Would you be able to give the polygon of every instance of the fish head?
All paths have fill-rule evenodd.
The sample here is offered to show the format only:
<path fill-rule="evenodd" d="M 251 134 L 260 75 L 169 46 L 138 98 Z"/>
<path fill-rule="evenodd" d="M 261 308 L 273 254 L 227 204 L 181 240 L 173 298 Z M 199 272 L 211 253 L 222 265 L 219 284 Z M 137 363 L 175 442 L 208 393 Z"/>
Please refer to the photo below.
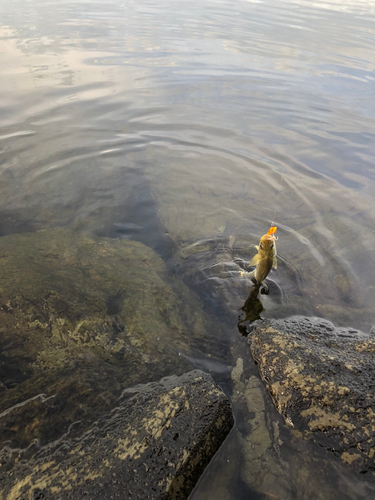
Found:
<path fill-rule="evenodd" d="M 274 254 L 275 248 L 275 241 L 276 239 L 274 235 L 273 235 L 266 234 L 261 237 L 259 245 L 259 253 L 263 254 L 264 255 L 268 255 L 272 256 Z"/>

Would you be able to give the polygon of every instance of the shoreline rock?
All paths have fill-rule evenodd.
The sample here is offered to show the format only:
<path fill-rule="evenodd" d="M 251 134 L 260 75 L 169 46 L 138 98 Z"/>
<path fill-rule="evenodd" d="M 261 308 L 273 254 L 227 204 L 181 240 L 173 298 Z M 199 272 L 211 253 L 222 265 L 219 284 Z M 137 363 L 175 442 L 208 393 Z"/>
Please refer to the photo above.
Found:
<path fill-rule="evenodd" d="M 229 401 L 219 387 L 215 385 L 210 376 L 198 370 L 194 370 L 179 377 L 175 376 L 167 377 L 160 381 L 125 389 L 113 410 L 95 422 L 83 436 L 70 439 L 69 431 L 60 439 L 42 448 L 27 462 L 19 462 L 9 471 L 0 472 L 0 497 L 14 500 L 23 498 L 48 499 L 113 498 L 126 498 L 165 500 L 187 498 L 203 471 L 230 431 L 234 423 Z"/>
<path fill-rule="evenodd" d="M 287 424 L 300 432 L 302 437 L 318 444 L 357 472 L 375 474 L 375 414 L 373 410 L 375 403 L 375 375 L 374 371 L 375 351 L 375 336 L 349 328 L 337 328 L 330 322 L 324 319 L 295 316 L 285 320 L 259 320 L 254 323 L 248 340 L 253 358 L 257 362 L 260 374 L 278 411 L 282 414 Z"/>

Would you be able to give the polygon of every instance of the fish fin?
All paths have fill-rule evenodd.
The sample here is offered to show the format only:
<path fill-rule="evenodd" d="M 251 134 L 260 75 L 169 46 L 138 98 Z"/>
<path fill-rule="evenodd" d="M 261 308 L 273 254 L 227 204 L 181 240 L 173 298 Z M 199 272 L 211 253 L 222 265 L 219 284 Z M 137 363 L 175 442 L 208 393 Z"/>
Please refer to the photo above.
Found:
<path fill-rule="evenodd" d="M 277 269 L 277 262 L 276 253 L 273 257 L 273 264 L 272 264 L 274 269 Z"/>
<path fill-rule="evenodd" d="M 257 253 L 252 259 L 249 264 L 249 266 L 252 266 L 257 265 L 257 264 L 259 260 L 259 254 Z"/>

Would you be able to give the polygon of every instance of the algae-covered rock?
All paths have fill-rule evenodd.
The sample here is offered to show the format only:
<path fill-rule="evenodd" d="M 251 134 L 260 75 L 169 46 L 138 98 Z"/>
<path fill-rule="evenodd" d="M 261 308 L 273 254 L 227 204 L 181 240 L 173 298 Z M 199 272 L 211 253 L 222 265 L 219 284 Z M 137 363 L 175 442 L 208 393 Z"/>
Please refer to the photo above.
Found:
<path fill-rule="evenodd" d="M 71 230 L 59 229 L 0 237 L 0 322 L 1 326 L 0 389 L 0 411 L 2 415 L 2 431 L 0 444 L 13 449 L 11 461 L 32 455 L 35 447 L 27 448 L 31 442 L 45 444 L 53 437 L 61 436 L 73 423 L 75 429 L 87 427 L 97 414 L 109 408 L 122 388 L 175 373 L 180 374 L 191 366 L 183 354 L 189 353 L 189 342 L 203 334 L 205 327 L 205 321 L 199 301 L 177 277 L 167 279 L 164 263 L 155 252 L 141 243 L 127 240 L 98 238 L 87 238 Z M 15 406 L 18 410 L 9 414 L 8 409 Z"/>
<path fill-rule="evenodd" d="M 166 282 L 163 260 L 149 248 L 140 243 L 126 240 L 96 239 L 85 238 L 72 231 L 59 229 L 7 236 L 0 239 L 0 320 L 3 325 L 1 339 L 5 353 L 5 363 L 11 363 L 14 358 L 23 370 L 46 370 L 64 367 L 73 360 L 88 353 L 112 363 L 124 363 L 128 360 L 144 363 L 158 363 L 169 354 L 177 355 L 177 350 L 187 348 L 185 330 L 192 330 L 198 336 L 203 330 L 203 321 L 198 303 L 182 283 L 175 281 Z M 178 285 L 178 295 L 173 291 Z"/>
<path fill-rule="evenodd" d="M 374 472 L 375 436 L 375 414 L 373 410 L 375 403 L 375 376 L 374 372 L 375 336 L 347 328 L 335 328 L 331 322 L 317 318 L 293 317 L 285 320 L 260 320 L 255 322 L 248 339 L 253 357 L 258 364 L 260 373 L 278 410 L 284 417 L 288 425 L 299 431 L 304 438 L 314 441 L 357 471 L 364 472 Z"/>
<path fill-rule="evenodd" d="M 100 498 L 173 499 L 186 499 L 202 472 L 227 435 L 234 423 L 229 401 L 208 375 L 197 370 L 178 377 L 170 377 L 154 383 L 125 390 L 117 401 L 113 410 L 100 418 L 84 435 L 77 438 L 68 433 L 37 452 L 28 463 L 22 462 L 15 465 L 10 474 L 0 470 L 0 497 L 12 500 L 27 498 L 61 499 Z"/>
<path fill-rule="evenodd" d="M 148 390 L 135 391 L 120 410 L 122 430 L 117 430 L 116 409 L 108 413 L 116 404 L 116 399 L 124 388 L 168 374 L 184 372 L 189 364 L 186 355 L 190 343 L 204 334 L 205 321 L 201 306 L 194 294 L 176 277 L 168 278 L 164 262 L 155 252 L 141 243 L 123 239 L 89 238 L 71 230 L 57 229 L 0 237 L 0 319 L 3 325 L 2 336 L 0 421 L 2 432 L 0 438 L 0 469 L 3 475 L 1 483 L 6 495 L 15 498 L 31 495 L 42 498 L 56 497 L 60 490 L 75 498 L 92 487 L 93 495 L 108 489 L 109 479 L 115 496 L 129 489 L 130 481 L 137 483 L 138 498 L 153 495 L 150 476 L 154 473 L 153 486 L 164 494 L 186 496 L 233 424 L 229 404 L 223 395 L 200 373 L 189 390 L 179 378 L 169 392 L 157 389 L 153 397 Z M 85 447 L 97 430 L 96 421 L 102 417 L 105 430 L 89 453 Z M 139 446 L 144 452 L 135 466 L 137 455 L 125 457 L 129 445 Z M 134 476 L 134 467 L 148 476 Z M 113 452 L 123 442 L 123 452 Z M 166 437 L 163 442 L 157 440 L 165 431 Z"/>

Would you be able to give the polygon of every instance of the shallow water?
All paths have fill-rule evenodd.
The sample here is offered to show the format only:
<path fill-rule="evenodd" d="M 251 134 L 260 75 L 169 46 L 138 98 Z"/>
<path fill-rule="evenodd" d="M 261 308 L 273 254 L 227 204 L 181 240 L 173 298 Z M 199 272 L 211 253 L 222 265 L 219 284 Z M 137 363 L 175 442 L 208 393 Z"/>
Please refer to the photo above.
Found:
<path fill-rule="evenodd" d="M 169 277 L 179 276 L 198 296 L 213 327 L 207 327 L 205 337 L 191 340 L 191 352 L 185 356 L 190 364 L 208 370 L 232 398 L 239 428 L 226 443 L 232 462 L 246 464 L 245 448 L 237 445 L 250 429 L 239 424 L 246 413 L 233 396 L 234 384 L 231 369 L 242 355 L 246 377 L 256 376 L 257 370 L 245 356 L 247 346 L 237 327 L 237 314 L 248 298 L 249 282 L 234 262 L 234 257 L 250 260 L 260 237 L 274 221 L 278 227 L 279 268 L 270 274 L 270 295 L 260 297 L 263 317 L 278 317 L 299 314 L 323 316 L 336 324 L 369 330 L 375 322 L 375 287 L 372 279 L 375 267 L 375 6 L 374 1 L 191 1 L 187 2 L 53 1 L 0 0 L 0 52 L 1 84 L 0 107 L 0 236 L 53 227 L 72 228 L 81 234 L 137 240 L 154 249 L 165 261 Z M 208 489 L 218 496 L 213 484 L 221 484 L 222 498 L 269 498 L 264 486 L 227 465 L 224 448 L 191 497 L 206 498 Z M 336 491 L 344 483 L 350 498 L 360 498 L 359 478 L 347 476 L 333 464 Z M 298 445 L 287 452 L 296 490 L 279 494 L 310 498 L 294 475 Z M 313 485 L 321 472 L 317 470 L 308 477 Z M 266 413 L 274 411 L 266 396 Z M 225 485 L 217 482 L 226 470 Z M 282 474 L 275 465 L 274 476 Z"/>

